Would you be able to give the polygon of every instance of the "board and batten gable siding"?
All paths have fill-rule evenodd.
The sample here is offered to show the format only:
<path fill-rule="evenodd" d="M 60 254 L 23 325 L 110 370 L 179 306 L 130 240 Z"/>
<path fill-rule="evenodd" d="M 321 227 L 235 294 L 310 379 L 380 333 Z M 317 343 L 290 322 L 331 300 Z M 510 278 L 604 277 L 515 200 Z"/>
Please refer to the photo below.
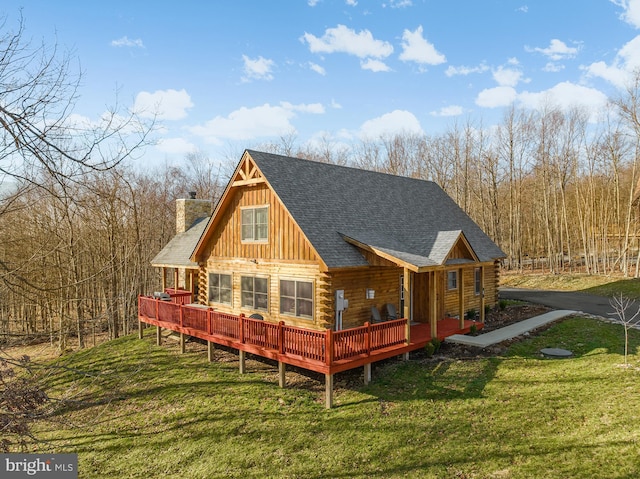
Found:
<path fill-rule="evenodd" d="M 278 198 L 266 184 L 262 183 L 254 186 L 241 187 L 238 191 L 234 192 L 234 196 L 219 222 L 210 242 L 210 249 L 206 252 L 208 257 L 256 259 L 311 263 L 317 264 L 319 259 L 306 239 L 300 229 L 292 219 Z M 267 206 L 269 219 L 268 241 L 262 242 L 241 241 L 241 212 L 243 208 Z"/>
<path fill-rule="evenodd" d="M 258 312 L 268 321 L 283 321 L 291 325 L 322 329 L 329 327 L 333 319 L 331 293 L 327 288 L 328 276 L 321 271 L 319 258 L 277 196 L 264 182 L 257 185 L 238 187 L 218 222 L 204 253 L 205 262 L 201 264 L 199 278 L 201 294 L 199 298 L 201 303 L 210 305 L 219 311 L 248 316 Z M 313 286 L 314 302 L 314 319 L 300 318 L 280 313 L 280 280 L 294 280 L 311 282 Z M 268 206 L 268 241 L 241 241 L 241 215 L 244 208 Z M 268 278 L 268 311 L 243 308 L 241 300 L 241 280 L 242 276 Z M 208 303 L 208 277 L 211 272 L 232 275 L 232 305 Z"/>

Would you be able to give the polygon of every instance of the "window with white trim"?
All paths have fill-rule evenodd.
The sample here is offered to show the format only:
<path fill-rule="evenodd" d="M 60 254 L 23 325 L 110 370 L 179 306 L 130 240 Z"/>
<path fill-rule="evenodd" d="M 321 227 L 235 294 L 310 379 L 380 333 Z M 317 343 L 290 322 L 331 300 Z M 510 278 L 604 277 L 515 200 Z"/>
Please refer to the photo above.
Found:
<path fill-rule="evenodd" d="M 209 302 L 231 305 L 232 301 L 232 278 L 230 274 L 209 273 L 209 289 L 208 294 Z"/>
<path fill-rule="evenodd" d="M 243 276 L 241 279 L 241 307 L 257 310 L 262 310 L 266 311 L 268 308 L 268 278 L 250 277 Z"/>
<path fill-rule="evenodd" d="M 308 319 L 313 319 L 313 282 L 290 280 L 280 280 L 280 313 Z"/>
<path fill-rule="evenodd" d="M 458 287 L 458 274 L 457 270 L 452 270 L 454 271 L 448 271 L 447 274 L 447 289 L 450 290 L 456 290 Z"/>
<path fill-rule="evenodd" d="M 268 206 L 261 206 L 263 207 L 245 208 L 241 209 L 241 240 L 251 242 L 260 242 L 268 240 Z"/>

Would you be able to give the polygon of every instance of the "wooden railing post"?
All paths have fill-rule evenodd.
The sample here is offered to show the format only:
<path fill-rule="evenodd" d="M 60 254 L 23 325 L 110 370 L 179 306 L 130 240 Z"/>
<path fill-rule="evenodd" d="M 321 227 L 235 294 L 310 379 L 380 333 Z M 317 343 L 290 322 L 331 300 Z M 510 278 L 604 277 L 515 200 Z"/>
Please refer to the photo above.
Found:
<path fill-rule="evenodd" d="M 179 324 L 182 329 L 183 326 L 183 306 L 181 305 L 179 305 Z"/>
<path fill-rule="evenodd" d="M 365 336 L 365 346 L 366 350 L 368 356 L 371 352 L 371 325 L 369 322 L 365 322 L 365 326 L 367 329 Z"/>
<path fill-rule="evenodd" d="M 285 346 L 284 341 L 285 343 L 284 334 L 284 327 L 285 323 L 281 320 L 278 324 L 277 334 L 278 342 L 278 351 L 281 355 L 285 353 Z"/>
<path fill-rule="evenodd" d="M 333 359 L 334 345 L 333 330 L 329 329 L 325 329 L 325 363 L 329 366 L 331 366 Z"/>
<path fill-rule="evenodd" d="M 244 319 L 245 317 L 243 313 L 239 315 L 239 339 L 240 343 L 244 343 Z"/>
<path fill-rule="evenodd" d="M 411 336 L 410 331 L 411 331 L 411 327 L 410 322 L 412 321 L 408 318 L 407 318 L 405 327 L 406 335 L 406 344 L 409 345 L 410 343 Z"/>
<path fill-rule="evenodd" d="M 143 323 L 140 318 L 141 318 L 141 308 L 142 300 L 141 296 L 138 296 L 138 335 L 139 339 L 143 339 Z"/>

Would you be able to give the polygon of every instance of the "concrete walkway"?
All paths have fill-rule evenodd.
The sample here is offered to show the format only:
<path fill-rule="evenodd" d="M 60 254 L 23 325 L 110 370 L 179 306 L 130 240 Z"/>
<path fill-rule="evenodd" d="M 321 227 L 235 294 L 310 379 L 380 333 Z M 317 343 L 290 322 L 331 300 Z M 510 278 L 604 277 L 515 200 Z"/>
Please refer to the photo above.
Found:
<path fill-rule="evenodd" d="M 476 336 L 471 336 L 458 334 L 447 337 L 444 341 L 483 348 L 507 340 L 520 336 L 532 330 L 572 314 L 576 313 L 576 311 L 570 310 L 556 310 L 525 320 L 521 321 L 499 329 L 483 334 Z"/>

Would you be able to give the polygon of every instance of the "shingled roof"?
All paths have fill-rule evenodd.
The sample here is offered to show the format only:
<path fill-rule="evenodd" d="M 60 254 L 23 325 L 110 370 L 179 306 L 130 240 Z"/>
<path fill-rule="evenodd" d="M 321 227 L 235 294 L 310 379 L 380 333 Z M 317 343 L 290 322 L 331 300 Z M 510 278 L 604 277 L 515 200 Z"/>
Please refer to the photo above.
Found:
<path fill-rule="evenodd" d="M 198 263 L 191 261 L 190 257 L 194 250 L 207 224 L 208 217 L 198 218 L 185 232 L 176 234 L 158 254 L 151 261 L 152 266 L 159 267 L 198 269 Z"/>
<path fill-rule="evenodd" d="M 480 262 L 492 261 L 506 256 L 500 249 L 481 229 L 438 185 L 433 182 L 255 151 L 247 149 L 247 152 L 311 243 L 328 268 L 363 266 L 368 264 L 354 243 L 367 245 L 419 268 L 446 264 L 446 257 L 459 238 L 463 236 Z"/>

